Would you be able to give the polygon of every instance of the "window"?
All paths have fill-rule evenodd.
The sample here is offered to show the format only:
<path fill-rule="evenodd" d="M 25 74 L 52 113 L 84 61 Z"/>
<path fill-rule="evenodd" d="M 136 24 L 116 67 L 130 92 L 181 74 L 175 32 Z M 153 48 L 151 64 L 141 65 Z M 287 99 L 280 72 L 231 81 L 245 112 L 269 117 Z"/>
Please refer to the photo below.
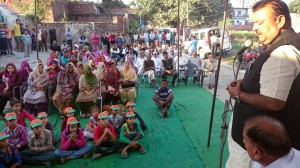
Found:
<path fill-rule="evenodd" d="M 238 11 L 238 14 L 236 15 L 240 16 L 241 15 L 241 11 Z"/>

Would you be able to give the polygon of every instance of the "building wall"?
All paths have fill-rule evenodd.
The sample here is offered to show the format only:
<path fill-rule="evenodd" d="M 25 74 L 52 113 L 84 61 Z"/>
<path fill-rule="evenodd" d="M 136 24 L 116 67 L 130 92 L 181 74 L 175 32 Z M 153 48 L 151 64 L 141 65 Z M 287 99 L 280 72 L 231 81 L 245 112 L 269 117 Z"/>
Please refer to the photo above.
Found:
<path fill-rule="evenodd" d="M 240 19 L 232 18 L 231 20 L 233 23 L 233 25 L 245 25 L 246 23 L 246 19 Z"/>
<path fill-rule="evenodd" d="M 238 17 L 247 16 L 248 14 L 247 13 L 247 9 L 242 9 L 237 8 L 233 9 L 234 13 L 233 17 Z"/>

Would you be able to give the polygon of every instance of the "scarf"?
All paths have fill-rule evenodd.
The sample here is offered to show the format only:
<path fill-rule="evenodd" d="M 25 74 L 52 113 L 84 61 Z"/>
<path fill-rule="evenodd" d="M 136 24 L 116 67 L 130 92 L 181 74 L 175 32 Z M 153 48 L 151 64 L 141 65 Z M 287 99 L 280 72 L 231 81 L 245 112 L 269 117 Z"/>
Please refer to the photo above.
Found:
<path fill-rule="evenodd" d="M 29 75 L 29 74 L 25 69 L 25 67 L 28 67 L 29 72 L 32 72 L 32 69 L 29 64 L 28 61 L 24 60 L 26 61 L 22 61 L 21 65 L 20 70 L 19 72 L 22 77 L 27 79 Z"/>
<path fill-rule="evenodd" d="M 31 74 L 33 78 L 33 84 L 42 84 L 49 79 L 48 78 L 46 71 L 44 69 L 44 65 L 42 63 L 38 63 L 38 64 L 35 68 L 33 72 L 31 72 Z M 43 71 L 41 74 L 39 71 L 39 66 L 43 66 Z"/>
<path fill-rule="evenodd" d="M 106 73 L 107 73 L 106 70 L 106 66 L 103 62 L 99 62 L 96 70 L 93 72 L 96 76 L 98 80 L 99 80 L 103 79 Z"/>
<path fill-rule="evenodd" d="M 83 70 L 83 74 L 86 81 L 88 85 L 90 85 L 92 87 L 96 87 L 98 85 L 98 81 L 96 75 L 92 73 L 92 69 L 90 65 L 86 64 L 85 63 Z M 87 71 L 89 70 L 91 71 L 90 75 L 87 75 Z"/>
<path fill-rule="evenodd" d="M 79 61 L 78 63 L 77 61 L 77 71 L 76 71 L 79 77 L 83 74 L 83 70 L 80 68 L 79 67 L 81 64 L 83 67 L 83 63 Z"/>

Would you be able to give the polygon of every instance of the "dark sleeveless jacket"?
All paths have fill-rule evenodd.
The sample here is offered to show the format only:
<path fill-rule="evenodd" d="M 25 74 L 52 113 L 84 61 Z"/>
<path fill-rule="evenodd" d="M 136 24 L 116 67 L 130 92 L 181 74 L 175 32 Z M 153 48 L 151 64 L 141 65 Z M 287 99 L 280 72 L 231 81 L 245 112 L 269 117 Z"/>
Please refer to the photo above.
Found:
<path fill-rule="evenodd" d="M 265 115 L 276 118 L 283 123 L 286 128 L 292 142 L 294 148 L 300 150 L 300 76 L 299 73 L 293 82 L 284 108 L 277 112 L 265 110 L 258 110 L 250 106 L 243 103 L 235 103 L 234 114 L 233 113 L 232 137 L 240 146 L 244 148 L 243 137 L 243 130 L 244 124 L 246 120 L 255 116 L 261 115 Z M 280 46 L 285 45 L 291 45 L 295 46 L 300 51 L 300 36 L 291 29 L 285 31 L 278 36 L 275 40 L 265 51 L 261 53 L 259 57 L 246 72 L 243 80 L 241 88 L 243 92 L 255 94 L 256 93 L 260 93 L 260 76 L 263 65 L 269 57 L 274 50 Z"/>

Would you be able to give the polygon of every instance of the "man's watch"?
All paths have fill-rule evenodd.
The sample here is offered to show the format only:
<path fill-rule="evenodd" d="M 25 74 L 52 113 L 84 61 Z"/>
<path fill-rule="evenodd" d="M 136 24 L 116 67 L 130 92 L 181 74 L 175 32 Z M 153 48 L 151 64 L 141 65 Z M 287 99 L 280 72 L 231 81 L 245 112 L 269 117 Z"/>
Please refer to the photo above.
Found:
<path fill-rule="evenodd" d="M 241 91 L 239 91 L 237 96 L 234 97 L 234 99 L 237 103 L 241 103 L 240 97 Z"/>

